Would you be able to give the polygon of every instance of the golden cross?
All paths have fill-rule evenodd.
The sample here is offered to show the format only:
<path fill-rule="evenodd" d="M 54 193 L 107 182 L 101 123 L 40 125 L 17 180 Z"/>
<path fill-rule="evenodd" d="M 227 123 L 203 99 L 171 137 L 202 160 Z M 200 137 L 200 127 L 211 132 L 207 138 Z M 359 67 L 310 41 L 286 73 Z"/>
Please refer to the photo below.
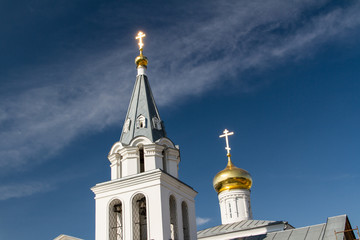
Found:
<path fill-rule="evenodd" d="M 146 35 L 142 32 L 140 31 L 136 37 L 135 39 L 139 39 L 139 44 L 138 42 L 139 48 L 140 52 L 142 50 L 144 45 L 142 41 L 142 37 L 143 39 Z"/>
<path fill-rule="evenodd" d="M 228 136 L 232 135 L 235 133 L 233 132 L 229 132 L 226 128 L 223 133 L 225 134 L 219 136 L 220 138 L 225 137 L 226 142 L 226 146 L 225 148 L 227 151 L 227 156 L 229 157 L 231 156 L 230 153 L 231 148 L 229 147 Z"/>

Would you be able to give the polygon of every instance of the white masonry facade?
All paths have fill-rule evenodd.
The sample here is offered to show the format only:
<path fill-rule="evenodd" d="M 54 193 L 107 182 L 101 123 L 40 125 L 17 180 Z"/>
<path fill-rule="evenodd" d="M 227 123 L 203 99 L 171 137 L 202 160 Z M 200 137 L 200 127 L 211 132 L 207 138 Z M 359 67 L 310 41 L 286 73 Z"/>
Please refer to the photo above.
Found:
<path fill-rule="evenodd" d="M 222 224 L 227 224 L 241 221 L 246 220 L 252 220 L 252 214 L 250 202 L 250 190 L 246 189 L 234 189 L 230 190 L 225 190 L 218 194 L 219 203 L 220 207 L 221 215 L 221 220 Z"/>

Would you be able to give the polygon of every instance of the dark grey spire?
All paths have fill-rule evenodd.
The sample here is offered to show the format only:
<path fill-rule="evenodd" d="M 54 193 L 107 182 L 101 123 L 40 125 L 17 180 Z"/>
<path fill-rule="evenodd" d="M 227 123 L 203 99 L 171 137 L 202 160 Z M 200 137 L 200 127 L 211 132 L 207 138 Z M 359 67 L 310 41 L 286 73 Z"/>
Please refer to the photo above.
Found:
<path fill-rule="evenodd" d="M 149 83 L 146 74 L 139 74 L 137 77 L 125 120 L 123 127 L 122 133 L 120 138 L 120 142 L 127 145 L 130 143 L 133 138 L 140 136 L 145 136 L 153 142 L 163 137 L 166 137 L 166 133 L 155 103 Z"/>

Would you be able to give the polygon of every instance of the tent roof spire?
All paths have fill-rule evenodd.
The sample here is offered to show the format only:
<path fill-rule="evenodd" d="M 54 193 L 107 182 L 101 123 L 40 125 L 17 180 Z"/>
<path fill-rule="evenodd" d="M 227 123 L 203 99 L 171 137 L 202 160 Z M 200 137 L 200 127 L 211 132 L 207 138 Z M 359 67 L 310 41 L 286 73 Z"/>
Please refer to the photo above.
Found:
<path fill-rule="evenodd" d="M 143 40 L 142 38 L 146 36 L 143 32 L 139 32 L 138 36 L 135 38 L 139 40 L 138 46 L 139 44 L 140 55 L 135 60 L 137 67 L 138 73 L 126 116 L 120 140 L 124 144 L 129 144 L 134 137 L 144 136 L 153 142 L 163 137 L 166 137 L 166 134 L 163 123 L 161 119 L 152 93 L 148 79 L 145 73 L 147 66 L 147 58 L 143 54 Z"/>

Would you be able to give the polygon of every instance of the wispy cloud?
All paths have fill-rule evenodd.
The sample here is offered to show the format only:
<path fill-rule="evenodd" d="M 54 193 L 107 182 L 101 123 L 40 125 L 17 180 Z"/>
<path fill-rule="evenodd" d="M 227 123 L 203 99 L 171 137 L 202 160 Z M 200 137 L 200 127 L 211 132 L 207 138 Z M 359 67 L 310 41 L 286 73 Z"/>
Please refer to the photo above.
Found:
<path fill-rule="evenodd" d="M 360 25 L 360 1 L 355 1 L 349 6 L 327 7 L 331 1 L 276 1 L 266 2 L 258 0 L 250 1 L 237 1 L 209 2 L 196 11 L 206 11 L 206 19 L 193 10 L 185 13 L 178 24 L 163 26 L 152 33 L 148 51 L 150 57 L 149 74 L 155 97 L 159 105 L 167 105 L 182 98 L 203 93 L 213 88 L 227 79 L 238 82 L 243 91 L 252 91 L 259 83 L 242 80 L 241 75 L 244 70 L 268 68 L 289 60 L 307 58 L 321 43 L 341 39 Z M 134 57 L 129 51 L 129 46 L 123 45 L 106 51 L 92 52 L 88 54 L 81 51 L 73 53 L 72 57 L 60 64 L 46 64 L 11 75 L 21 82 L 28 82 L 36 84 L 30 87 L 26 85 L 3 95 L 0 99 L 0 166 L 4 170 L 18 166 L 26 168 L 31 164 L 41 161 L 60 150 L 80 134 L 98 131 L 116 123 L 120 124 L 128 103 L 135 73 L 134 65 L 126 64 Z M 106 13 L 117 16 L 115 8 Z"/>
<path fill-rule="evenodd" d="M 196 217 L 196 225 L 199 226 L 203 225 L 211 221 L 211 218 L 206 218 Z"/>
<path fill-rule="evenodd" d="M 212 220 L 210 218 L 206 218 L 196 217 L 196 222 L 197 226 L 200 226 L 205 224 L 209 222 L 210 221 Z"/>
<path fill-rule="evenodd" d="M 13 198 L 18 198 L 25 197 L 41 192 L 45 192 L 49 191 L 53 189 L 49 184 L 40 182 L 32 182 L 30 183 L 20 184 L 0 185 L 0 193 L 1 191 L 0 200 L 7 200 Z"/>

